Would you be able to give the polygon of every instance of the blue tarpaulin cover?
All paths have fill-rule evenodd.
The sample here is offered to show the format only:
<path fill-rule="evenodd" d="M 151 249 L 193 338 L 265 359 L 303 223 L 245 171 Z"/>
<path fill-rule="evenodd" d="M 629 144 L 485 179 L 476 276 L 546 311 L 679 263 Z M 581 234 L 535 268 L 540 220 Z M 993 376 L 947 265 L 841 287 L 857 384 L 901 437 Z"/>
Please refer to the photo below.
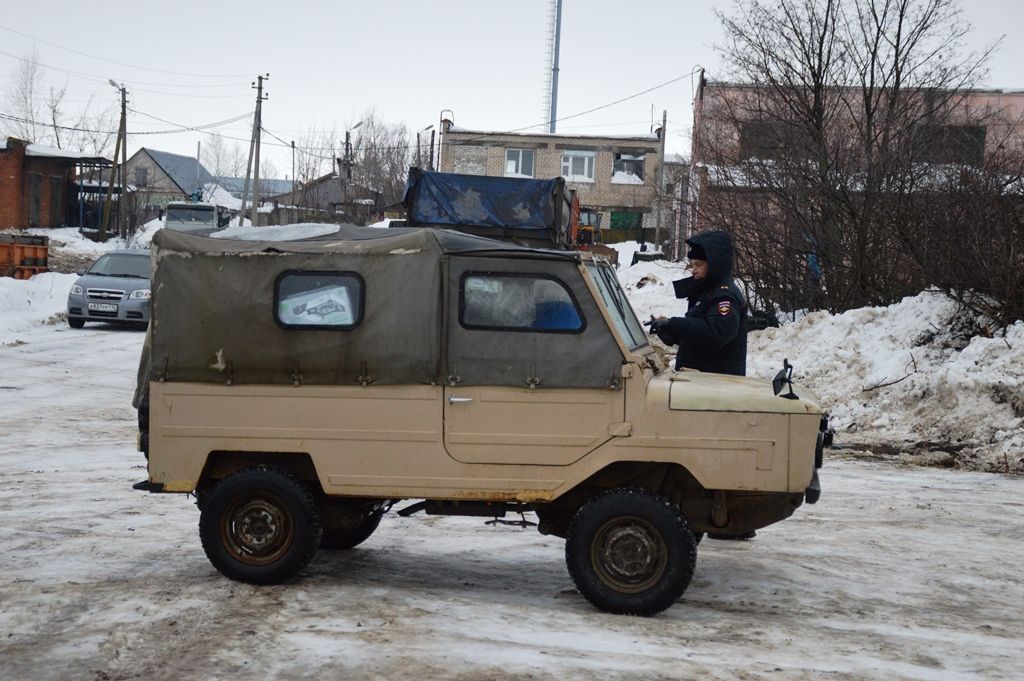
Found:
<path fill-rule="evenodd" d="M 410 224 L 467 225 L 499 229 L 534 230 L 547 230 L 553 227 L 556 218 L 554 206 L 556 187 L 561 182 L 559 178 L 544 180 L 481 176 L 422 171 L 414 168 L 410 173 L 404 201 Z"/>

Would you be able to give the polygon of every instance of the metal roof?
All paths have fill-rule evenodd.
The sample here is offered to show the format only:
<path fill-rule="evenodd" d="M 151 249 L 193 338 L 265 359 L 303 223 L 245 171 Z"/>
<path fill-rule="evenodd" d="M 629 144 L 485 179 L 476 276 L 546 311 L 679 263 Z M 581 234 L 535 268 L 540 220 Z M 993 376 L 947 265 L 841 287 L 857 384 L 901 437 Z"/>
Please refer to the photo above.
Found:
<path fill-rule="evenodd" d="M 213 176 L 208 172 L 196 158 L 146 148 L 140 149 L 150 156 L 153 160 L 187 196 L 198 189 L 202 189 L 205 184 L 214 180 Z"/>

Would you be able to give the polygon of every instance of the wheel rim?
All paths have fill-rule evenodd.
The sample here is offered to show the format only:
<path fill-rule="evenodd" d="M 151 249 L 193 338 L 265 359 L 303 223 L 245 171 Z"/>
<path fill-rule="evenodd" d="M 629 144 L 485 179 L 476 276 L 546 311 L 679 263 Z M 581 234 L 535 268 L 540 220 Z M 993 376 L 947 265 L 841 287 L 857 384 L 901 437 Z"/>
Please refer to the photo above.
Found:
<path fill-rule="evenodd" d="M 267 565 L 279 559 L 291 546 L 294 535 L 294 522 L 286 504 L 279 497 L 263 492 L 256 492 L 237 496 L 223 515 L 220 528 L 223 544 L 234 559 L 249 565 Z"/>
<path fill-rule="evenodd" d="M 597 532 L 591 546 L 591 562 L 598 577 L 607 586 L 621 593 L 638 593 L 646 590 L 658 582 L 665 572 L 668 559 L 667 543 L 661 533 L 648 521 L 635 517 L 620 517 L 608 521 Z"/>

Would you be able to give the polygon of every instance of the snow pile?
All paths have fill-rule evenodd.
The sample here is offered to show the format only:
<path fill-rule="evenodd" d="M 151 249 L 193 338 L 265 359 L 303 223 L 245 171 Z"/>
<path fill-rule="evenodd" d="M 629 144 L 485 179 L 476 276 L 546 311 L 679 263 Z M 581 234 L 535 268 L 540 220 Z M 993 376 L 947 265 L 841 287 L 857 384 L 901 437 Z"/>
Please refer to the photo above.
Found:
<path fill-rule="evenodd" d="M 204 185 L 203 190 L 205 201 L 233 210 L 239 210 L 241 207 L 241 199 L 235 197 L 232 193 L 215 182 L 211 182 Z"/>
<path fill-rule="evenodd" d="M 114 235 L 105 242 L 96 242 L 89 239 L 80 233 L 77 228 L 35 228 L 20 230 L 26 234 L 49 237 L 49 249 L 64 249 L 81 255 L 98 256 L 114 250 L 126 248 L 125 241 Z M 112 228 L 111 233 L 116 233 L 116 228 Z"/>
<path fill-rule="evenodd" d="M 285 241 L 327 235 L 339 231 L 339 226 L 335 224 L 315 223 L 297 223 L 286 225 L 257 227 L 247 226 L 231 226 L 210 235 L 216 238 L 261 241 Z"/>
<path fill-rule="evenodd" d="M 21 332 L 36 328 L 60 313 L 66 312 L 67 301 L 71 286 L 77 279 L 78 275 L 47 272 L 38 274 L 27 280 L 18 280 L 7 277 L 0 277 L 0 342 L 9 342 L 14 340 L 14 336 Z"/>
<path fill-rule="evenodd" d="M 158 231 L 163 227 L 163 218 L 156 218 L 144 224 L 144 225 L 137 230 L 130 242 L 130 247 L 135 248 L 149 249 L 154 235 Z"/>
<path fill-rule="evenodd" d="M 795 365 L 794 378 L 818 393 L 843 440 L 876 443 L 883 441 L 920 451 L 942 452 L 952 466 L 954 453 L 962 465 L 1000 470 L 1024 470 L 1024 321 L 1011 326 L 1004 337 L 965 336 L 963 319 L 953 301 L 935 292 L 926 292 L 886 307 L 857 309 L 836 316 L 825 312 L 812 312 L 798 321 L 749 335 L 748 372 L 769 378 L 780 368 L 784 357 Z"/>
<path fill-rule="evenodd" d="M 887 307 L 858 309 L 837 315 L 815 311 L 777 328 L 751 333 L 748 338 L 748 375 L 771 378 L 781 369 L 784 358 L 794 365 L 794 380 L 817 394 L 831 415 L 839 444 L 860 442 L 872 446 L 884 444 L 921 453 L 937 462 L 975 468 L 1024 471 L 1024 322 L 1019 322 L 995 338 L 973 336 L 975 320 L 958 313 L 956 304 L 938 292 L 927 291 Z M 612 244 L 620 253 L 619 277 L 638 316 L 644 321 L 653 315 L 675 316 L 685 314 L 686 302 L 675 299 L 671 281 L 688 275 L 681 262 L 653 261 L 629 265 L 638 243 Z"/>

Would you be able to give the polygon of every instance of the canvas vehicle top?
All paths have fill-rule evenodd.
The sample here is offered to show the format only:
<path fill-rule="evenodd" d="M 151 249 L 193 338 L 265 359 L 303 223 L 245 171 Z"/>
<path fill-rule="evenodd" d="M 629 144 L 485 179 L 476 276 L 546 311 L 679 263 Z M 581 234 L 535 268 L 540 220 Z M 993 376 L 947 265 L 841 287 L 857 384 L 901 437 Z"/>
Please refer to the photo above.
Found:
<path fill-rule="evenodd" d="M 649 343 L 609 263 L 589 254 L 528 248 L 444 229 L 381 230 L 343 226 L 333 235 L 287 242 L 225 240 L 163 230 L 154 237 L 153 320 L 139 374 L 140 440 L 149 457 L 147 490 L 195 493 L 202 512 L 199 531 L 208 557 L 228 577 L 259 583 L 281 582 L 302 569 L 318 546 L 345 549 L 368 538 L 391 505 L 403 499 L 422 499 L 401 511 L 499 516 L 516 511 L 534 511 L 542 531 L 567 538 L 569 571 L 584 597 L 607 611 L 653 614 L 677 601 L 693 572 L 696 542 L 704 532 L 738 536 L 787 517 L 806 499 L 814 502 L 825 428 L 817 399 L 800 389 L 789 399 L 765 380 L 668 370 L 666 360 Z"/>

